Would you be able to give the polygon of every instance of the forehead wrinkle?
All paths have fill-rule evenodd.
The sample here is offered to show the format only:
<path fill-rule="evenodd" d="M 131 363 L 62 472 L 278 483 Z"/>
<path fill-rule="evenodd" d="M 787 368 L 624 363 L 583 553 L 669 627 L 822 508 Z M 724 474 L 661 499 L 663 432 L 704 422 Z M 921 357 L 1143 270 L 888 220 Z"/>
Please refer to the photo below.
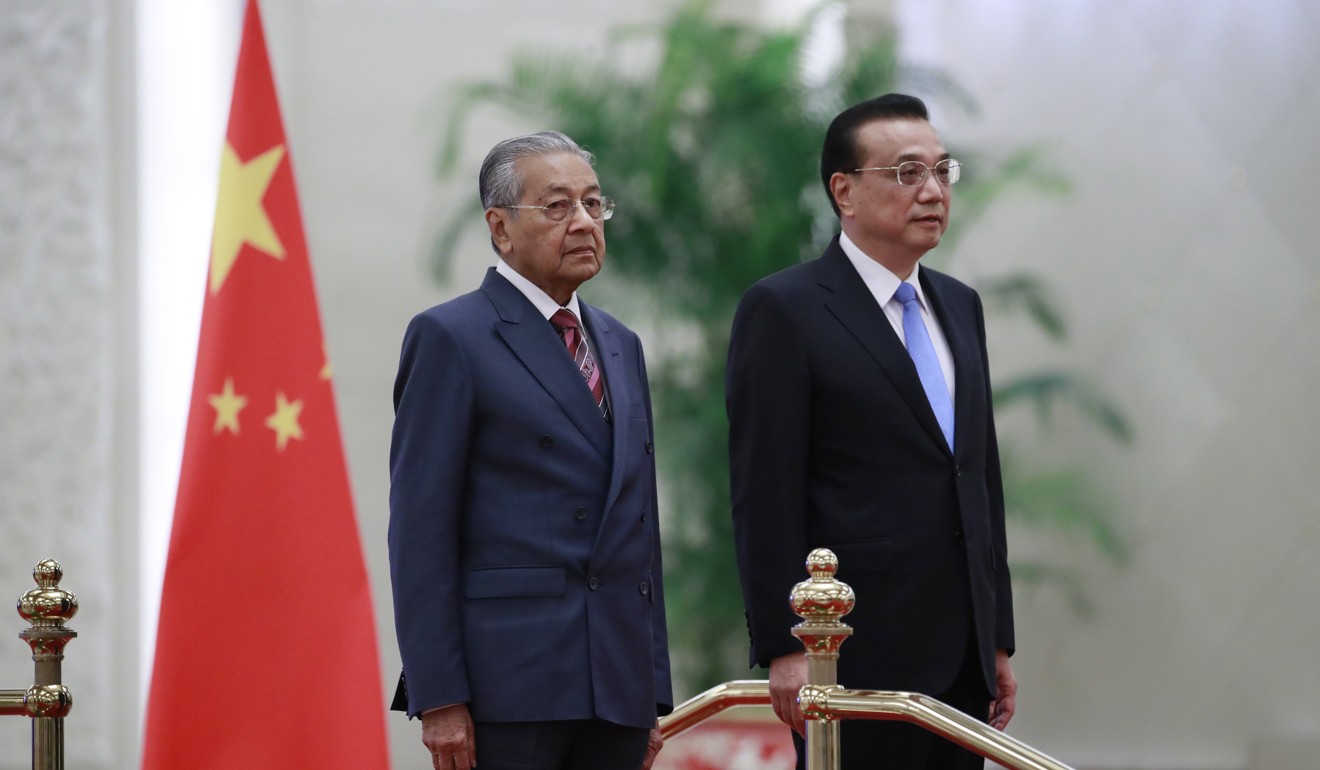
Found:
<path fill-rule="evenodd" d="M 571 185 L 566 183 L 561 183 L 553 182 L 543 187 L 539 194 L 543 197 L 552 194 L 558 193 L 572 196 L 575 188 Z M 595 192 L 599 192 L 600 188 L 598 181 L 594 181 L 583 188 L 583 193 Z"/>

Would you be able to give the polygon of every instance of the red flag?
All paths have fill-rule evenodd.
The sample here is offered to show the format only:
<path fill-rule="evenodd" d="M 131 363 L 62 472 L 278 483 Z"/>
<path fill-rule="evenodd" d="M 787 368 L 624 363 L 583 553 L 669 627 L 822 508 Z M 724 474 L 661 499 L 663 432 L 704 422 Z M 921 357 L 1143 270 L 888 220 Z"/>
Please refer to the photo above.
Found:
<path fill-rule="evenodd" d="M 144 746 L 144 770 L 296 768 L 371 770 L 388 766 L 380 672 L 369 585 L 355 521 L 314 288 L 286 142 L 256 2 L 248 0 L 221 173 L 210 266 L 179 488 L 166 568 Z"/>

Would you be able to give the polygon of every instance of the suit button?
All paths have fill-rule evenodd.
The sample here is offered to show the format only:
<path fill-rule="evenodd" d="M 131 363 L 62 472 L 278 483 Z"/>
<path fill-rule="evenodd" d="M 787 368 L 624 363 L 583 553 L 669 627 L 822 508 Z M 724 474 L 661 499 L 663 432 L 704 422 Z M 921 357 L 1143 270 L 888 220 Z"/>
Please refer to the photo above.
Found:
<path fill-rule="evenodd" d="M 539 444 L 542 448 L 549 448 L 553 445 L 553 441 L 551 437 L 547 435 L 540 437 Z"/>
<path fill-rule="evenodd" d="M 640 519 L 643 523 L 647 522 L 648 518 L 648 511 L 644 508 L 641 513 Z"/>
<path fill-rule="evenodd" d="M 647 441 L 645 446 L 645 450 L 648 455 L 653 453 L 653 442 Z"/>
<path fill-rule="evenodd" d="M 591 576 L 588 581 L 588 588 L 593 591 L 598 589 L 599 585 L 598 578 Z"/>
<path fill-rule="evenodd" d="M 580 521 L 584 520 L 587 516 L 587 510 L 583 507 L 578 507 L 574 514 L 576 519 Z"/>
<path fill-rule="evenodd" d="M 962 475 L 961 467 L 959 465 L 955 465 L 955 477 L 960 478 Z"/>
<path fill-rule="evenodd" d="M 649 588 L 648 583 L 644 581 L 639 584 L 639 590 L 642 595 L 647 595 L 649 592 Z"/>
<path fill-rule="evenodd" d="M 953 538 L 954 543 L 960 545 L 964 544 L 965 538 L 961 531 L 955 531 Z"/>

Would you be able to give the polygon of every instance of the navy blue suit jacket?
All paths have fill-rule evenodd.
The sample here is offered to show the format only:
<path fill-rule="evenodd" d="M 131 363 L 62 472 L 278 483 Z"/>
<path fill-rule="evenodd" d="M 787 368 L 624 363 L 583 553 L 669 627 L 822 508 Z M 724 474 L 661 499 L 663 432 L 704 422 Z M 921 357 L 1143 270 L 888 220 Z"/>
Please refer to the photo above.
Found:
<path fill-rule="evenodd" d="M 841 561 L 838 576 L 856 591 L 856 608 L 846 620 L 856 631 L 840 652 L 839 680 L 845 687 L 942 693 L 953 683 L 971 642 L 975 646 L 991 697 L 996 648 L 1014 649 L 1011 589 L 1006 558 L 1003 498 L 981 304 L 976 292 L 957 280 L 923 266 L 918 275 L 948 341 L 955 367 L 955 447 L 948 448 L 906 348 L 835 238 L 820 258 L 771 275 L 747 290 L 735 315 L 726 375 L 735 540 L 755 665 L 804 648 L 789 632 L 798 620 L 786 601 L 793 585 L 806 577 L 803 563 L 811 548 L 829 547 Z"/>
<path fill-rule="evenodd" d="M 531 721 L 597 718 L 646 729 L 672 707 L 662 582 L 650 396 L 639 338 L 607 313 L 581 303 L 582 316 L 606 383 L 613 421 L 606 423 L 553 327 L 513 285 L 491 268 L 479 290 L 417 314 L 406 331 L 394 394 L 396 413 L 391 452 L 389 544 L 397 636 L 402 657 L 408 714 L 464 701 L 478 721 Z"/>

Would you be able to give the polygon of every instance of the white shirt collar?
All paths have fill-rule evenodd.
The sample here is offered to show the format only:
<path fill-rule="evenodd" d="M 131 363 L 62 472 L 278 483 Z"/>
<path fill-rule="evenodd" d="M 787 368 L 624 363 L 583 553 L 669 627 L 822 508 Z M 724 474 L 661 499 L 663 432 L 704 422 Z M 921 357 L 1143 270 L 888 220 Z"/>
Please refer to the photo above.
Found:
<path fill-rule="evenodd" d="M 497 258 L 496 271 L 508 280 L 535 306 L 542 316 L 548 320 L 562 307 L 540 288 L 518 272 L 502 258 Z M 577 294 L 573 292 L 565 306 L 580 322 L 582 318 Z"/>
<path fill-rule="evenodd" d="M 866 255 L 849 237 L 846 233 L 840 233 L 840 246 L 861 277 L 868 288 L 881 306 L 885 305 L 892 299 L 900 284 L 904 281 L 878 262 Z M 916 263 L 906 281 L 914 287 L 918 300 L 925 309 L 929 309 L 919 277 L 920 264 Z"/>

